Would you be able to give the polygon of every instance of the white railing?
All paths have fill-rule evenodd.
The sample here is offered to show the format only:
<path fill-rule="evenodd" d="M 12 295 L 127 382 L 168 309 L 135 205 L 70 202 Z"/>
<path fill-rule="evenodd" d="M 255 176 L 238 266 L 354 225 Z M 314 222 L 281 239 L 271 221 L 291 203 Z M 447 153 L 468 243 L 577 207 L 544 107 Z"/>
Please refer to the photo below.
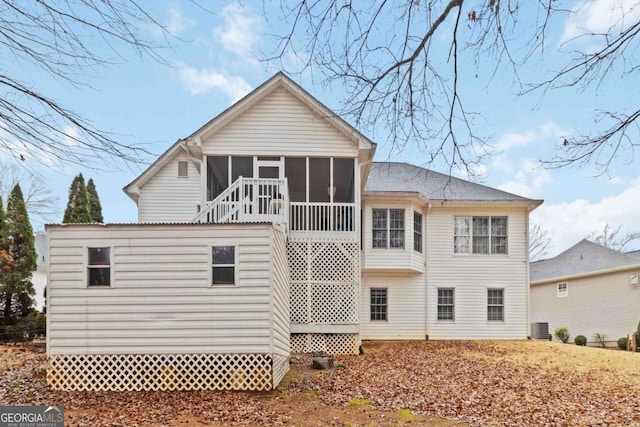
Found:
<path fill-rule="evenodd" d="M 355 203 L 317 203 L 291 202 L 291 212 L 289 226 L 291 231 L 321 231 L 344 232 L 351 232 L 356 231 L 356 214 Z"/>
<path fill-rule="evenodd" d="M 286 226 L 289 215 L 289 200 L 287 179 L 246 178 L 240 177 L 212 201 L 208 202 L 192 221 L 200 223 L 232 223 L 255 222 L 275 222 Z"/>

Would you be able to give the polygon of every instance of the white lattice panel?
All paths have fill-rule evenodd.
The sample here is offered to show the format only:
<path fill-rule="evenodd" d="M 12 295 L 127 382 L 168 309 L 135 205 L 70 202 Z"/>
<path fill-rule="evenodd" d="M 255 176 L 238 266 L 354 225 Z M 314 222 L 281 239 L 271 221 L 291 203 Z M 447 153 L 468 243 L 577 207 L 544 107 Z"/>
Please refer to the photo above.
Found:
<path fill-rule="evenodd" d="M 314 242 L 311 244 L 310 263 L 310 281 L 335 282 L 352 282 L 359 281 L 359 257 L 358 244 L 351 242 Z"/>
<path fill-rule="evenodd" d="M 358 283 L 310 283 L 311 301 L 311 323 L 333 324 L 358 323 Z"/>
<path fill-rule="evenodd" d="M 289 241 L 287 244 L 287 250 L 290 269 L 290 281 L 304 281 L 308 280 L 308 272 L 309 242 L 303 242 Z"/>
<path fill-rule="evenodd" d="M 309 285 L 306 283 L 300 283 L 290 282 L 290 323 L 309 323 L 309 316 L 308 301 L 309 295 L 308 291 Z"/>
<path fill-rule="evenodd" d="M 259 354 L 168 354 L 163 355 L 58 355 L 50 356 L 47 372 L 47 381 L 50 387 L 59 390 L 121 391 L 144 390 L 269 390 L 277 384 L 273 379 L 271 355 Z"/>
<path fill-rule="evenodd" d="M 292 334 L 291 339 L 291 353 L 300 353 L 325 352 L 329 354 L 358 354 L 360 342 L 358 334 Z"/>

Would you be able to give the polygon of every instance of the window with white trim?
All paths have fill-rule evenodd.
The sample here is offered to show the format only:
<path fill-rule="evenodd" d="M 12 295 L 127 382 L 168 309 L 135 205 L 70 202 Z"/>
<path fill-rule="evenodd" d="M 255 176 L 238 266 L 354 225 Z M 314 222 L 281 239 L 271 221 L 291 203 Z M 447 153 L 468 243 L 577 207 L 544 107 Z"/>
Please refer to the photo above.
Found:
<path fill-rule="evenodd" d="M 188 162 L 186 161 L 179 161 L 178 164 L 178 177 L 188 177 Z"/>
<path fill-rule="evenodd" d="M 405 236 L 404 209 L 372 209 L 372 247 L 385 249 L 389 248 L 396 249 L 396 248 L 403 249 L 404 247 Z"/>
<path fill-rule="evenodd" d="M 422 253 L 422 216 L 419 212 L 414 212 L 414 223 L 413 236 L 414 236 L 413 240 L 414 250 L 417 252 Z"/>
<path fill-rule="evenodd" d="M 211 269 L 212 272 L 211 285 L 236 285 L 236 246 L 213 246 L 211 252 L 212 256 Z"/>
<path fill-rule="evenodd" d="M 454 217 L 454 253 L 459 254 L 508 254 L 508 217 L 504 216 L 475 216 L 473 217 Z"/>
<path fill-rule="evenodd" d="M 487 300 L 487 321 L 504 321 L 504 289 L 488 289 Z"/>
<path fill-rule="evenodd" d="M 87 248 L 87 286 L 111 286 L 111 247 L 96 247 L 94 248 Z"/>
<path fill-rule="evenodd" d="M 370 288 L 370 321 L 387 321 L 387 306 L 388 302 L 387 297 L 387 288 Z"/>
<path fill-rule="evenodd" d="M 567 297 L 568 295 L 568 284 L 567 282 L 557 283 L 557 297 Z"/>
<path fill-rule="evenodd" d="M 454 321 L 454 309 L 455 305 L 454 300 L 454 288 L 437 288 L 437 321 Z"/>

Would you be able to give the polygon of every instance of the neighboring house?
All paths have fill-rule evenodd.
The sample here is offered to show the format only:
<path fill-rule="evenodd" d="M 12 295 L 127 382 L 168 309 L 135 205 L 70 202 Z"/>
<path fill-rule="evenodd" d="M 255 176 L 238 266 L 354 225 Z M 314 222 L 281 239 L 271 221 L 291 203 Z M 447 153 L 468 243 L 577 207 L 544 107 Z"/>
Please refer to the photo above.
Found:
<path fill-rule="evenodd" d="M 45 299 L 44 296 L 44 292 L 47 282 L 48 264 L 46 260 L 47 250 L 47 237 L 45 231 L 35 233 L 35 246 L 37 257 L 37 269 L 32 274 L 32 278 L 31 280 L 33 284 L 35 292 L 34 299 L 34 305 L 38 310 L 42 311 Z"/>
<path fill-rule="evenodd" d="M 597 345 L 593 335 L 597 333 L 606 335 L 607 345 L 614 346 L 618 338 L 624 337 L 636 330 L 640 315 L 640 288 L 638 284 L 638 275 L 640 271 L 640 259 L 637 252 L 623 253 L 586 240 L 583 240 L 554 258 L 531 263 L 531 321 L 535 323 L 548 323 L 549 333 L 553 334 L 556 327 L 567 327 L 573 339 L 577 334 L 586 336 L 590 345 Z"/>
<path fill-rule="evenodd" d="M 276 386 L 287 371 L 290 352 L 357 353 L 362 339 L 512 339 L 528 337 L 528 213 L 543 203 L 403 163 L 373 163 L 375 144 L 307 93 L 280 72 L 184 140 L 178 141 L 124 190 L 138 205 L 138 224 L 48 225 L 50 260 L 48 335 L 49 385 L 64 389 L 268 389 Z"/>

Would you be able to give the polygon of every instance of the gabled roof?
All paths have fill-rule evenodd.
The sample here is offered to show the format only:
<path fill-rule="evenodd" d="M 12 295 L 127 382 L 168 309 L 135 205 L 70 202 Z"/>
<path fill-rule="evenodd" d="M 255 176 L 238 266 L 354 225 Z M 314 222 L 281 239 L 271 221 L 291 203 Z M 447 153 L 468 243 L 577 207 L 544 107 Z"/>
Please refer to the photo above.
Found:
<path fill-rule="evenodd" d="M 201 153 L 201 139 L 214 133 L 278 88 L 284 88 L 313 111 L 333 126 L 361 149 L 370 151 L 372 159 L 376 144 L 370 140 L 347 122 L 315 98 L 282 72 L 279 72 L 197 130 L 188 137 L 177 141 L 140 175 L 129 184 L 122 189 L 136 202 L 141 187 L 158 172 L 161 168 L 182 151 L 190 152 L 191 150 Z"/>
<path fill-rule="evenodd" d="M 534 262 L 530 264 L 530 279 L 531 283 L 556 278 L 565 278 L 569 276 L 602 271 L 628 266 L 640 265 L 640 259 L 592 242 L 585 239 L 553 258 L 545 260 Z"/>
<path fill-rule="evenodd" d="M 373 162 L 365 188 L 365 192 L 411 192 L 418 193 L 425 199 L 436 201 L 485 201 L 489 202 L 504 201 L 533 202 L 537 207 L 542 201 L 529 199 L 493 188 L 461 179 L 406 163 L 390 162 Z"/>

